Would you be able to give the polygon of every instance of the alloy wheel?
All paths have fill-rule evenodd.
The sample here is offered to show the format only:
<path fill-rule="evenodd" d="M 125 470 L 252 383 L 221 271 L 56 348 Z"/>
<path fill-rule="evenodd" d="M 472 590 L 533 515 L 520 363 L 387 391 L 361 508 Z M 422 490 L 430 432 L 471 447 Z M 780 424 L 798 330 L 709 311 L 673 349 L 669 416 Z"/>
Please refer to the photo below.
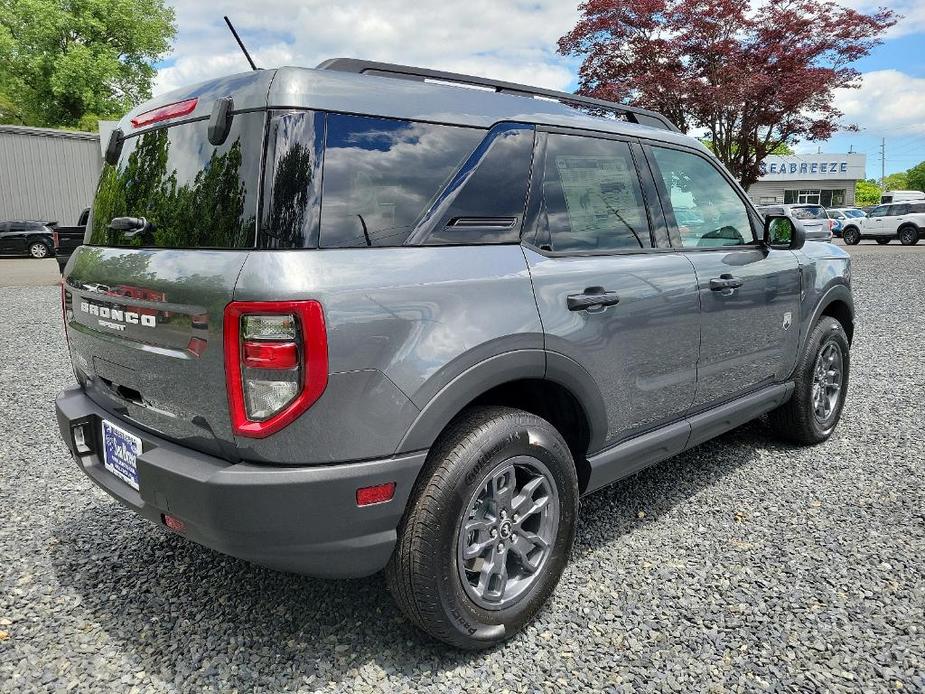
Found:
<path fill-rule="evenodd" d="M 457 539 L 457 564 L 462 585 L 470 599 L 483 609 L 498 610 L 512 606 L 525 596 L 541 574 L 554 544 L 558 528 L 560 505 L 558 494 L 549 469 L 539 460 L 526 456 L 519 456 L 506 461 L 483 477 L 466 506 Z"/>
<path fill-rule="evenodd" d="M 40 259 L 46 257 L 48 253 L 48 247 L 41 243 L 35 243 L 30 246 L 30 255 L 34 258 Z"/>
<path fill-rule="evenodd" d="M 818 422 L 825 424 L 831 418 L 837 407 L 843 380 L 843 357 L 841 349 L 837 343 L 832 341 L 825 343 L 819 354 L 815 363 L 812 387 L 812 399 L 814 415 Z"/>

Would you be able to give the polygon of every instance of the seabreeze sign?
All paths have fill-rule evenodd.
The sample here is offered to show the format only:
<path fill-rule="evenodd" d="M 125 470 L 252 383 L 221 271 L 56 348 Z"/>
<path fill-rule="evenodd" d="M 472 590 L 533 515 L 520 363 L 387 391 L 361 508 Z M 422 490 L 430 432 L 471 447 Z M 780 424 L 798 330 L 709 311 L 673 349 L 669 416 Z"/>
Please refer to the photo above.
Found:
<path fill-rule="evenodd" d="M 769 155 L 762 165 L 760 181 L 825 180 L 829 179 L 852 180 L 864 179 L 866 175 L 866 154 L 810 154 L 806 155 Z"/>

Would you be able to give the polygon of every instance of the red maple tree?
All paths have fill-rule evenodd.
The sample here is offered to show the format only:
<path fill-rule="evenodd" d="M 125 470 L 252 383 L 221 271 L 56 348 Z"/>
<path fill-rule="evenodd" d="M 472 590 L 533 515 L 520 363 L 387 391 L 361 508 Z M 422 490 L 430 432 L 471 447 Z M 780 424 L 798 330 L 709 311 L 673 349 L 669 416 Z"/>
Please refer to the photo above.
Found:
<path fill-rule="evenodd" d="M 777 148 L 801 140 L 825 140 L 839 130 L 857 130 L 853 125 L 840 123 L 842 113 L 834 106 L 833 91 L 838 88 L 858 88 L 861 74 L 849 65 L 881 42 L 882 33 L 900 18 L 885 7 L 869 15 L 834 3 L 803 0 L 765 0 L 754 4 L 746 0 L 588 0 L 580 5 L 581 18 L 572 31 L 558 41 L 559 53 L 584 58 L 579 73 L 579 93 L 656 110 L 668 116 L 682 131 L 703 131 L 717 156 L 746 188 L 758 179 L 760 163 Z"/>

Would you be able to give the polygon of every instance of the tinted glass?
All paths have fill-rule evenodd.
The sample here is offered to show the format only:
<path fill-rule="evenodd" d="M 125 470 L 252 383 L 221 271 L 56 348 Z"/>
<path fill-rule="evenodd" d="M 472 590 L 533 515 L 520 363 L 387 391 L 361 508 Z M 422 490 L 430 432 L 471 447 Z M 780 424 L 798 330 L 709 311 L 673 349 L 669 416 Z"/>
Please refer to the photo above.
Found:
<path fill-rule="evenodd" d="M 261 112 L 235 114 L 227 140 L 220 146 L 210 145 L 207 136 L 208 122 L 204 120 L 151 131 L 125 139 L 117 167 L 106 165 L 102 173 L 94 204 L 89 244 L 98 245 L 191 248 L 247 248 L 254 247 L 259 174 L 265 114 Z M 110 229 L 110 221 L 117 217 L 144 217 L 152 224 L 151 232 L 128 237 L 124 232 Z"/>
<path fill-rule="evenodd" d="M 891 205 L 887 213 L 890 216 L 898 216 L 906 214 L 909 212 L 910 206 L 907 204 L 897 204 L 895 205 Z"/>
<path fill-rule="evenodd" d="M 428 243 L 484 243 L 519 242 L 521 223 L 525 205 L 533 150 L 534 134 L 532 126 L 508 123 L 494 127 L 452 180 L 420 225 Z"/>
<path fill-rule="evenodd" d="M 547 139 L 542 190 L 544 212 L 540 232 L 540 243 L 549 243 L 553 251 L 586 252 L 648 248 L 652 246 L 648 220 L 634 163 L 628 145 L 623 142 L 585 137 L 550 134 Z"/>
<path fill-rule="evenodd" d="M 809 206 L 805 207 L 796 207 L 792 208 L 792 215 L 795 219 L 804 220 L 818 220 L 827 219 L 827 215 L 825 210 L 823 207 L 815 206 Z"/>
<path fill-rule="evenodd" d="M 264 199 L 260 246 L 266 248 L 291 248 L 314 247 L 318 241 L 318 234 L 324 126 L 324 114 L 304 111 L 272 114 L 270 119 L 264 183 Z"/>
<path fill-rule="evenodd" d="M 881 205 L 876 207 L 870 212 L 869 216 L 874 217 L 878 217 L 887 215 L 888 207 L 887 205 Z"/>
<path fill-rule="evenodd" d="M 659 171 L 670 196 L 671 206 L 675 212 L 683 247 L 703 247 L 740 245 L 754 242 L 754 237 L 746 206 L 733 187 L 717 169 L 705 158 L 688 152 L 658 147 L 652 149 Z M 684 211 L 679 219 L 677 210 Z"/>
<path fill-rule="evenodd" d="M 401 245 L 440 192 L 485 136 L 484 130 L 414 122 L 332 114 L 327 117 L 321 220 L 321 247 L 380 246 Z"/>

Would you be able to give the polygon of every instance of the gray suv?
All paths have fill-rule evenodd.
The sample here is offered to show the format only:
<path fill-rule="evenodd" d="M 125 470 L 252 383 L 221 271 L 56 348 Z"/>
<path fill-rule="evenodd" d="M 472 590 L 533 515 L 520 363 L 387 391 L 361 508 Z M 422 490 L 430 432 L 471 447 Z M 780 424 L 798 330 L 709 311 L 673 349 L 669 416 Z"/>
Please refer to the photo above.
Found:
<path fill-rule="evenodd" d="M 804 234 L 785 217 L 762 217 L 715 157 L 657 113 L 521 85 L 401 66 L 338 59 L 313 69 L 283 68 L 235 75 L 162 96 L 127 114 L 109 142 L 85 242 L 67 264 L 61 299 L 76 384 L 56 398 L 60 433 L 83 472 L 130 510 L 195 542 L 265 566 L 322 577 L 356 577 L 381 571 L 403 614 L 429 634 L 459 648 L 488 647 L 516 633 L 538 612 L 558 583 L 573 542 L 581 497 L 764 414 L 784 439 L 810 445 L 828 439 L 839 420 L 848 384 L 853 317 L 849 255 L 828 243 L 804 244 Z"/>

